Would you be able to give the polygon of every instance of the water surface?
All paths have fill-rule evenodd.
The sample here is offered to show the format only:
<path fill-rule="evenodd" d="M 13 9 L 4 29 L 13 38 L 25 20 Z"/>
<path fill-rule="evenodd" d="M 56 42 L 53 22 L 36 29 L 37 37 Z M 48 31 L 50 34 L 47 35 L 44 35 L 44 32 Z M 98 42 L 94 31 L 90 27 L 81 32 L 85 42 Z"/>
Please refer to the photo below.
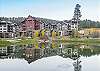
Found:
<path fill-rule="evenodd" d="M 92 46 L 86 45 L 79 45 L 65 44 L 59 43 L 61 44 L 51 43 L 52 44 L 37 43 L 39 44 L 35 44 L 19 45 L 13 45 L 4 47 L 0 47 L 0 71 L 100 71 L 100 46 L 98 45 L 90 45 Z"/>

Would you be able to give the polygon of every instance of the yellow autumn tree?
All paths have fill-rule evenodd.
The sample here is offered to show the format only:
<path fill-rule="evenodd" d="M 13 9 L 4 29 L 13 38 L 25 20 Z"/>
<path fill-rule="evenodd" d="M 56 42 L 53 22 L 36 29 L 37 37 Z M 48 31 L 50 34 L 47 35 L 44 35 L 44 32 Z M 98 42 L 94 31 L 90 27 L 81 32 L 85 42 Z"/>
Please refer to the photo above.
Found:
<path fill-rule="evenodd" d="M 56 32 L 54 31 L 52 31 L 52 38 L 55 38 L 56 36 Z"/>
<path fill-rule="evenodd" d="M 45 44 L 42 44 L 41 47 L 44 48 L 45 48 Z"/>
<path fill-rule="evenodd" d="M 38 37 L 39 35 L 39 31 L 35 31 L 35 37 Z"/>
<path fill-rule="evenodd" d="M 35 48 L 38 48 L 39 46 L 39 44 L 37 42 L 35 45 Z"/>
<path fill-rule="evenodd" d="M 55 43 L 53 43 L 51 44 L 52 48 L 55 48 Z"/>
<path fill-rule="evenodd" d="M 43 38 L 45 35 L 45 30 L 41 30 L 43 31 L 41 33 Z"/>

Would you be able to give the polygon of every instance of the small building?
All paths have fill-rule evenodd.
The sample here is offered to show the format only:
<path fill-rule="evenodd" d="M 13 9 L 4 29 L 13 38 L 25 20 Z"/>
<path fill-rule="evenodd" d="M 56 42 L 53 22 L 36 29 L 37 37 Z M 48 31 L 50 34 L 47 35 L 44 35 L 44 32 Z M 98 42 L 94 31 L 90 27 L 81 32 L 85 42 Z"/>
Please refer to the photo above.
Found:
<path fill-rule="evenodd" d="M 62 34 L 63 36 L 67 36 L 71 35 L 72 31 L 70 22 L 66 20 L 64 20 L 63 22 L 62 20 L 61 31 L 62 29 Z M 58 27 L 59 27 L 59 26 L 58 25 Z"/>
<path fill-rule="evenodd" d="M 63 34 L 64 36 L 68 36 L 68 23 L 64 23 L 62 26 Z"/>
<path fill-rule="evenodd" d="M 90 28 L 88 29 L 84 29 L 79 31 L 79 33 L 81 37 L 85 37 L 90 38 L 88 37 L 95 38 L 100 38 L 100 28 Z"/>
<path fill-rule="evenodd" d="M 0 38 L 13 38 L 14 37 L 15 29 L 14 24 L 12 22 L 4 21 L 0 21 Z"/>

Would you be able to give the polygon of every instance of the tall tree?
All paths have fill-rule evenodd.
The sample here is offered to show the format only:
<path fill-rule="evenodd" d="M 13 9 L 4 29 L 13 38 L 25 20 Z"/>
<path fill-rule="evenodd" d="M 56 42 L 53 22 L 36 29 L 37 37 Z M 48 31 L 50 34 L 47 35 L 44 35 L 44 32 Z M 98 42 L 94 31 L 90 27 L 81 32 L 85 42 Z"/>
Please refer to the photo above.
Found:
<path fill-rule="evenodd" d="M 79 27 L 79 25 L 80 20 L 81 16 L 82 16 L 80 11 L 81 5 L 77 4 L 76 5 L 74 12 L 73 21 L 74 19 L 73 23 L 75 23 L 77 27 L 77 31 Z"/>

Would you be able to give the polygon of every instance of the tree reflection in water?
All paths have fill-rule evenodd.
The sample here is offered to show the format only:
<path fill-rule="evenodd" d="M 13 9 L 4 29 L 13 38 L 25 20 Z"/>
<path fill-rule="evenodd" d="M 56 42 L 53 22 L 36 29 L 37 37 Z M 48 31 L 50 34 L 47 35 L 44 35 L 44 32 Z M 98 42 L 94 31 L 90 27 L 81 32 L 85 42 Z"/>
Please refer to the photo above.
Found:
<path fill-rule="evenodd" d="M 68 44 L 64 44 L 60 43 L 61 44 L 55 43 L 36 43 L 38 44 L 34 44 L 20 45 L 13 45 L 4 47 L 0 47 L 0 59 L 9 59 L 7 58 L 15 59 L 17 58 L 22 59 L 26 59 L 24 60 L 28 61 L 29 64 L 35 61 L 44 57 L 54 56 L 58 55 L 64 58 L 69 58 L 75 61 L 73 64 L 74 68 L 74 71 L 81 71 L 81 66 L 82 68 L 81 63 L 81 61 L 79 60 L 81 56 L 89 57 L 91 56 L 100 54 L 100 48 L 99 48 L 100 46 L 94 46 L 80 45 L 76 46 L 71 44 L 72 45 Z"/>

